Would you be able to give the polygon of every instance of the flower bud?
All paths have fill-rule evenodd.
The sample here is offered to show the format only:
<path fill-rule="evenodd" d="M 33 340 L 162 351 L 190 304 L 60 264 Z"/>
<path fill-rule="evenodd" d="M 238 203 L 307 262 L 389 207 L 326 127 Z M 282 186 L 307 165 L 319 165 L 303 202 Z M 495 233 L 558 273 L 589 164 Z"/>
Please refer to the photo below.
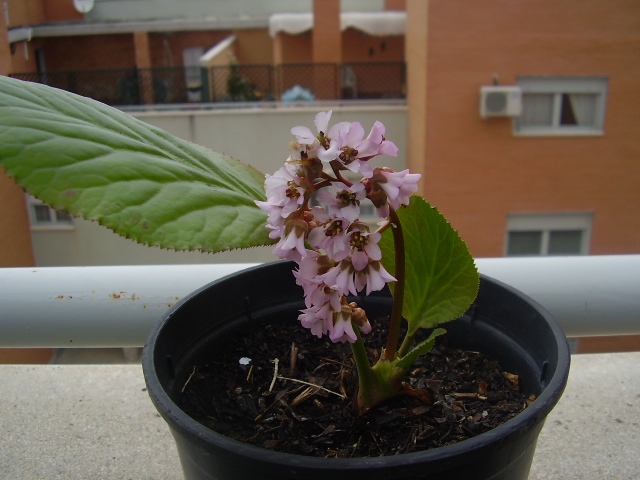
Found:
<path fill-rule="evenodd" d="M 361 328 L 368 324 L 368 318 L 365 311 L 361 308 L 356 305 L 358 304 L 352 301 L 349 305 L 352 311 L 352 321 Z"/>

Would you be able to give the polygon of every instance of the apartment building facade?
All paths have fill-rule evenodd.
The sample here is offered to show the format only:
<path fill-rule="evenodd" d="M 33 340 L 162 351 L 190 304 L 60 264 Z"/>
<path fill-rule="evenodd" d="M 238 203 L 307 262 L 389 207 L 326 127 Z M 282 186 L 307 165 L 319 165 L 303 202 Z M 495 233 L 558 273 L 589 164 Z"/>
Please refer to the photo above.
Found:
<path fill-rule="evenodd" d="M 636 136 L 640 121 L 640 5 L 634 0 L 528 0 L 517 2 L 510 0 L 428 0 L 260 2 L 262 10 L 249 17 L 236 14 L 247 6 L 237 1 L 237 11 L 224 11 L 232 2 L 212 2 L 218 11 L 202 10 L 203 2 L 180 2 L 182 13 L 170 12 L 176 2 L 157 0 L 96 2 L 92 12 L 80 14 L 70 0 L 0 0 L 0 74 L 129 68 L 185 67 L 189 51 L 199 53 L 234 36 L 229 58 L 240 64 L 280 64 L 406 61 L 406 109 L 381 115 L 395 126 L 394 135 L 403 134 L 406 151 L 398 167 L 406 165 L 423 175 L 421 193 L 444 213 L 468 243 L 474 256 L 532 255 L 625 254 L 640 252 L 640 145 Z M 111 233 L 86 223 L 58 231 L 58 244 L 53 230 L 34 229 L 22 191 L 0 173 L 0 266 L 56 265 L 56 255 L 64 264 L 137 262 L 138 253 L 127 240 L 109 238 L 106 249 L 115 255 L 91 256 Z M 361 10 L 405 12 L 406 26 L 403 34 L 372 35 L 354 28 L 341 29 L 341 13 Z M 280 12 L 295 13 L 299 24 L 311 13 L 312 26 L 297 32 L 284 28 L 269 31 L 269 15 Z M 163 252 L 147 261 L 174 263 L 235 261 L 231 256 L 169 257 L 173 253 Z M 637 348 L 637 337 L 608 341 L 585 340 L 584 350 Z M 144 118 L 190 140 L 193 133 L 184 123 L 152 115 Z M 503 95 L 497 106 L 488 94 L 516 91 L 515 101 Z M 127 250 L 130 256 L 118 258 L 114 252 Z"/>

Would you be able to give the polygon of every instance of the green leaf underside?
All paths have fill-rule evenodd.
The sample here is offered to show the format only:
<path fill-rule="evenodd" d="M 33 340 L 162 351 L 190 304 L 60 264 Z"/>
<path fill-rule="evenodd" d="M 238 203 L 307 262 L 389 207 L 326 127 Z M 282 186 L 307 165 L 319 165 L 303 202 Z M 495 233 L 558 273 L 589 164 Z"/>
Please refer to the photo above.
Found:
<path fill-rule="evenodd" d="M 419 328 L 432 328 L 442 323 L 455 319 L 464 313 L 475 299 L 479 285 L 479 276 L 472 257 L 466 245 L 444 216 L 421 197 L 413 195 L 408 206 L 400 208 L 397 213 L 402 225 L 406 249 L 406 279 L 403 315 L 408 321 L 409 334 L 413 334 Z M 383 255 L 382 263 L 391 274 L 395 274 L 394 244 L 392 232 L 388 228 L 383 234 L 380 243 Z"/>
<path fill-rule="evenodd" d="M 95 220 L 119 234 L 145 244 L 179 250 L 200 250 L 210 252 L 272 244 L 265 227 L 267 215 L 255 205 L 254 200 L 264 200 L 264 175 L 252 166 L 183 140 L 99 102 L 46 86 L 0 76 L 0 165 L 28 192 L 53 207 L 90 220 Z"/>

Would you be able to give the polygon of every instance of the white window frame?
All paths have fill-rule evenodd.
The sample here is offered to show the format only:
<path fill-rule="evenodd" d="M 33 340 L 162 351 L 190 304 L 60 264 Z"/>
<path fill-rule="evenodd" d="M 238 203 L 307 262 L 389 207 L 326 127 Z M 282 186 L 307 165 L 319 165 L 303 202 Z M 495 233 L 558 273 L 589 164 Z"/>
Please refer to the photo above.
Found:
<path fill-rule="evenodd" d="M 516 83 L 522 88 L 523 102 L 527 94 L 554 94 L 553 100 L 552 125 L 528 126 L 523 125 L 519 117 L 515 117 L 513 123 L 513 135 L 518 136 L 600 136 L 604 134 L 604 123 L 608 84 L 608 78 L 603 76 L 587 76 L 583 77 L 571 76 L 519 76 Z M 596 94 L 596 102 L 594 116 L 595 123 L 589 126 L 571 125 L 560 125 L 562 98 L 563 94 Z"/>
<path fill-rule="evenodd" d="M 49 230 L 53 229 L 62 230 L 73 230 L 75 227 L 73 217 L 69 216 L 69 220 L 59 220 L 58 218 L 57 211 L 31 195 L 25 194 L 26 202 L 32 231 L 33 230 Z M 36 207 L 41 207 L 43 206 L 48 209 L 49 217 L 49 221 L 42 221 L 38 219 L 36 212 Z"/>
<path fill-rule="evenodd" d="M 580 252 L 572 255 L 588 255 L 590 246 L 593 217 L 593 212 L 582 212 L 558 213 L 554 212 L 552 213 L 511 213 L 507 215 L 503 256 L 508 256 L 509 238 L 510 232 L 538 231 L 542 232 L 542 237 L 541 248 L 539 256 L 548 256 L 550 232 L 565 231 L 574 231 L 579 230 L 583 232 L 581 239 Z"/>

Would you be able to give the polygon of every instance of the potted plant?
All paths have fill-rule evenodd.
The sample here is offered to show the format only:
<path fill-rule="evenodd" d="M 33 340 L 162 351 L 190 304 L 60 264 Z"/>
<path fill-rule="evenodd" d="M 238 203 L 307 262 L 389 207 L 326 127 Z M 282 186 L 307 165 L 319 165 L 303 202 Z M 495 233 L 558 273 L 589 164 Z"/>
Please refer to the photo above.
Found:
<path fill-rule="evenodd" d="M 294 126 L 287 161 L 275 174 L 265 176 L 246 164 L 180 140 L 97 102 L 40 85 L 0 77 L 0 163 L 28 192 L 55 207 L 95 220 L 121 234 L 147 244 L 167 248 L 213 251 L 273 244 L 275 253 L 284 260 L 234 275 L 198 290 L 177 304 L 151 334 L 142 360 L 149 392 L 176 439 L 186 478 L 371 478 L 527 478 L 536 440 L 545 418 L 562 393 L 569 369 L 568 347 L 560 328 L 539 305 L 503 284 L 480 276 L 464 243 L 442 215 L 416 193 L 419 175 L 372 166 L 370 160 L 379 155 L 396 155 L 396 146 L 384 137 L 384 126 L 377 121 L 368 135 L 357 121 L 330 125 L 331 111 L 316 115 L 316 130 Z M 505 410 L 505 392 L 495 395 L 495 377 L 506 377 L 508 396 L 520 389 L 523 411 L 483 433 L 490 407 Z M 297 338 L 286 356 L 290 377 L 277 372 L 282 350 L 266 340 Z M 324 387 L 336 382 L 337 373 L 315 378 L 320 367 L 304 355 L 340 366 L 339 389 Z M 433 435 L 436 423 L 448 425 L 438 448 L 408 448 Z M 249 417 L 250 439 L 266 434 L 259 447 L 235 438 L 243 416 Z M 484 365 L 499 361 L 498 375 L 481 376 L 470 366 L 478 354 Z M 404 433 L 387 449 L 367 450 L 364 443 L 387 443 L 393 423 Z M 361 204 L 370 201 L 381 223 L 376 226 L 360 218 Z M 207 384 L 229 374 L 217 392 L 200 394 L 192 387 Z M 465 365 L 461 390 L 447 385 L 459 365 Z M 324 458 L 281 451 L 279 442 Z M 273 353 L 273 363 L 251 357 Z M 184 397 L 191 395 L 197 408 L 191 411 Z M 310 433 L 300 439 L 301 426 L 311 425 Z M 293 385 L 306 388 L 292 400 Z M 439 369 L 445 372 L 442 380 L 429 376 Z M 273 376 L 267 389 L 263 383 L 265 374 Z M 242 393 L 260 384 L 253 396 Z M 339 410 L 327 425 L 320 421 Z M 436 367 L 437 356 L 444 358 L 444 366 Z M 331 448 L 314 449 L 328 440 Z M 366 337 L 376 337 L 379 343 L 365 342 Z M 306 401 L 309 410 L 296 410 Z M 325 397 L 339 397 L 337 405 Z"/>

